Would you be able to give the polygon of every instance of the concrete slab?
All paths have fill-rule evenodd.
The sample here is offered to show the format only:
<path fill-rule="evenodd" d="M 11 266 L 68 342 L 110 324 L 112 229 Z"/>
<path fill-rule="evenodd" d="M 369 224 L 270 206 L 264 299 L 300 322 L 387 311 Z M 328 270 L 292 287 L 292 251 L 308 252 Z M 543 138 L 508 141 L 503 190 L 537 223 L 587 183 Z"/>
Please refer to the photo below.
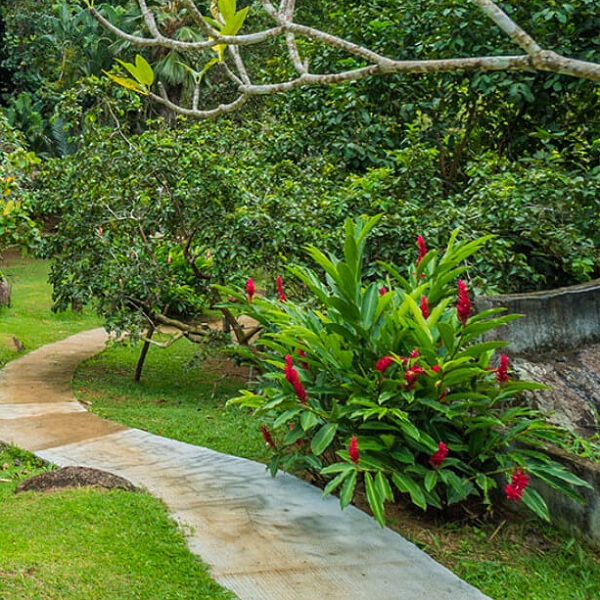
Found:
<path fill-rule="evenodd" d="M 19 359 L 0 372 L 0 439 L 13 442 L 60 466 L 78 465 L 100 468 L 122 476 L 163 499 L 174 517 L 189 531 L 189 547 L 211 566 L 214 578 L 245 600 L 450 600 L 482 600 L 487 597 L 464 582 L 393 531 L 381 528 L 372 518 L 352 506 L 341 511 L 336 498 L 321 499 L 321 491 L 286 473 L 271 479 L 264 465 L 107 422 L 72 406 L 74 398 L 66 383 L 78 363 L 103 348 L 105 336 L 100 330 L 80 334 Z M 36 391 L 38 382 L 45 384 L 43 400 Z"/>

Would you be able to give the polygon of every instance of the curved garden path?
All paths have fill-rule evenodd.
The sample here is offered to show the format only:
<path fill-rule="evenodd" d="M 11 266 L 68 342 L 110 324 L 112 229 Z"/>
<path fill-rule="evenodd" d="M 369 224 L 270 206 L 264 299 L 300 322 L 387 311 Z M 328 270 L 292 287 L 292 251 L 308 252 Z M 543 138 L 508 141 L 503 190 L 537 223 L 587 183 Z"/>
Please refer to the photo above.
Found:
<path fill-rule="evenodd" d="M 393 531 L 381 528 L 372 518 L 350 505 L 342 513 L 336 498 L 321 499 L 321 491 L 290 475 L 270 477 L 264 465 L 115 424 L 88 413 L 73 397 L 70 381 L 77 364 L 102 350 L 107 336 L 101 329 L 84 332 L 39 349 L 7 365 L 0 373 L 0 440 L 16 444 L 59 466 L 80 465 L 108 470 L 148 489 L 166 503 L 173 517 L 189 530 L 188 547 L 212 567 L 212 577 L 246 600 L 482 600 L 487 597 L 464 582 Z"/>

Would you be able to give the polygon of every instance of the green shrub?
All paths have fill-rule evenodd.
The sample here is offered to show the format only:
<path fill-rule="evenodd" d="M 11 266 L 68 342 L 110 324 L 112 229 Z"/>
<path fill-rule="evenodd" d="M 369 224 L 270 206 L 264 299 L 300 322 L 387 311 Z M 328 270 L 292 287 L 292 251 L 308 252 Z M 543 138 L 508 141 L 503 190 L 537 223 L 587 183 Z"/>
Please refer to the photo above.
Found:
<path fill-rule="evenodd" d="M 379 523 L 385 523 L 384 503 L 406 492 L 416 506 L 441 508 L 475 499 L 490 508 L 502 476 L 510 479 L 504 490 L 508 498 L 521 501 L 538 516 L 549 520 L 548 510 L 541 496 L 528 485 L 529 477 L 538 477 L 571 497 L 581 499 L 573 487 L 586 484 L 546 456 L 544 446 L 561 438 L 563 432 L 545 422 L 541 413 L 520 401 L 522 391 L 541 387 L 537 384 L 510 379 L 505 355 L 497 368 L 491 366 L 494 355 L 504 342 L 479 340 L 483 333 L 515 319 L 517 315 L 500 315 L 502 308 L 473 315 L 466 282 L 457 279 L 464 271 L 464 261 L 483 247 L 490 237 L 460 242 L 454 233 L 445 252 L 427 251 L 424 240 L 419 237 L 419 257 L 405 278 L 393 264 L 380 265 L 388 273 L 386 282 L 366 279 L 363 261 L 367 236 L 379 221 L 378 217 L 346 222 L 343 259 L 325 255 L 315 247 L 308 247 L 308 254 L 325 273 L 324 281 L 309 268 L 292 267 L 288 270 L 307 288 L 309 299 L 304 305 L 285 298 L 281 281 L 278 299 L 253 298 L 231 289 L 220 288 L 237 299 L 236 304 L 265 329 L 258 343 L 244 355 L 256 363 L 262 373 L 255 387 L 230 402 L 252 408 L 262 424 L 265 441 L 274 450 L 270 471 L 308 469 L 326 482 L 324 495 L 338 489 L 342 507 L 352 501 L 358 482 L 363 481 L 370 506 Z"/>

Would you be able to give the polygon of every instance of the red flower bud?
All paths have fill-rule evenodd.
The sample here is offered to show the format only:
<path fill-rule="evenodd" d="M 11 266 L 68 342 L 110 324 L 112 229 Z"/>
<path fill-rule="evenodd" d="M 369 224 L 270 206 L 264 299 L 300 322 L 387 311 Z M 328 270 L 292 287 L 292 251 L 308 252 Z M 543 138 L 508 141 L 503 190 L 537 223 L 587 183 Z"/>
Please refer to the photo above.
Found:
<path fill-rule="evenodd" d="M 438 446 L 438 450 L 433 454 L 429 460 L 430 464 L 434 467 L 437 468 L 441 466 L 449 452 L 447 447 L 444 442 L 439 442 Z"/>
<path fill-rule="evenodd" d="M 378 360 L 375 366 L 375 369 L 383 374 L 393 363 L 393 359 L 389 356 L 384 356 Z"/>
<path fill-rule="evenodd" d="M 307 394 L 305 389 L 300 380 L 297 370 L 293 366 L 293 362 L 291 357 L 288 353 L 285 358 L 286 364 L 284 371 L 286 380 L 293 386 L 297 396 L 303 405 L 307 400 Z"/>
<path fill-rule="evenodd" d="M 428 300 L 426 296 L 422 295 L 420 303 L 420 308 L 423 318 L 426 319 L 429 317 L 429 309 Z"/>
<path fill-rule="evenodd" d="M 261 425 L 261 430 L 263 438 L 268 448 L 275 448 L 275 445 L 272 437 L 271 434 L 265 425 Z"/>
<path fill-rule="evenodd" d="M 457 309 L 457 315 L 462 324 L 465 325 L 471 313 L 471 302 L 468 291 L 467 284 L 462 280 L 458 280 L 458 298 L 456 307 Z"/>
<path fill-rule="evenodd" d="M 417 238 L 418 254 L 417 265 L 419 265 L 423 258 L 426 256 L 427 252 L 427 248 L 424 239 L 420 234 Z"/>
<path fill-rule="evenodd" d="M 502 384 L 508 382 L 510 378 L 509 377 L 508 372 L 509 360 L 506 354 L 502 354 L 500 360 L 499 366 L 495 371 L 497 383 Z"/>
<path fill-rule="evenodd" d="M 381 297 L 382 296 L 386 294 L 388 290 L 387 289 L 385 286 L 383 286 L 379 289 L 379 293 Z"/>
<path fill-rule="evenodd" d="M 505 486 L 505 491 L 507 499 L 516 502 L 522 500 L 523 493 L 529 484 L 530 478 L 520 468 L 511 476 L 511 483 Z"/>
<path fill-rule="evenodd" d="M 409 368 L 406 372 L 404 376 L 406 383 L 408 389 L 412 389 L 417 381 L 419 375 L 427 373 L 420 367 L 415 365 L 415 366 Z"/>
<path fill-rule="evenodd" d="M 349 456 L 352 461 L 358 468 L 360 454 L 357 439 L 354 435 L 351 439 L 349 447 Z"/>
<path fill-rule="evenodd" d="M 283 302 L 287 301 L 287 298 L 284 292 L 283 287 L 282 278 L 279 274 L 277 277 L 277 287 L 279 300 Z"/>
<path fill-rule="evenodd" d="M 254 282 L 252 278 L 248 278 L 246 285 L 246 290 L 248 297 L 249 302 L 252 302 L 253 297 L 255 293 L 255 286 Z"/>

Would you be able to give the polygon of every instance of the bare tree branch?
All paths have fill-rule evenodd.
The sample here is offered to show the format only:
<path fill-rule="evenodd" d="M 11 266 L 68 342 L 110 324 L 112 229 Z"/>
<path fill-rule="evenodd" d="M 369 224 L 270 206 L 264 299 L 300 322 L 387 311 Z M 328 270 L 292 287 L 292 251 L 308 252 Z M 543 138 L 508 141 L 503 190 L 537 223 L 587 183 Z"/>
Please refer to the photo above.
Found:
<path fill-rule="evenodd" d="M 380 54 L 366 47 L 294 21 L 295 0 L 281 0 L 277 8 L 270 0 L 259 0 L 263 9 L 276 26 L 253 34 L 221 36 L 205 19 L 193 0 L 181 0 L 197 27 L 207 39 L 201 41 L 187 42 L 164 36 L 145 0 L 137 0 L 149 33 L 149 37 L 132 36 L 111 23 L 94 8 L 90 8 L 92 15 L 113 34 L 135 45 L 145 47 L 161 47 L 182 52 L 193 52 L 210 50 L 219 45 L 227 45 L 237 76 L 223 58 L 220 63 L 228 77 L 237 86 L 238 96 L 233 102 L 206 109 L 198 109 L 199 92 L 195 90 L 191 107 L 181 106 L 169 100 L 163 88 L 159 86 L 160 94 L 148 93 L 152 99 L 181 114 L 197 118 L 212 118 L 237 110 L 252 96 L 274 94 L 309 85 L 327 85 L 358 80 L 373 76 L 390 74 L 489 71 L 543 71 L 600 82 L 600 64 L 566 57 L 541 47 L 535 39 L 510 18 L 494 0 L 471 0 L 472 4 L 485 15 L 526 54 L 505 56 L 482 56 L 429 60 L 397 60 Z M 287 55 L 297 74 L 293 79 L 256 84 L 252 82 L 241 53 L 243 49 L 281 36 L 284 38 Z M 363 62 L 362 66 L 335 73 L 310 73 L 307 61 L 303 61 L 297 43 L 299 37 L 345 52 Z"/>

